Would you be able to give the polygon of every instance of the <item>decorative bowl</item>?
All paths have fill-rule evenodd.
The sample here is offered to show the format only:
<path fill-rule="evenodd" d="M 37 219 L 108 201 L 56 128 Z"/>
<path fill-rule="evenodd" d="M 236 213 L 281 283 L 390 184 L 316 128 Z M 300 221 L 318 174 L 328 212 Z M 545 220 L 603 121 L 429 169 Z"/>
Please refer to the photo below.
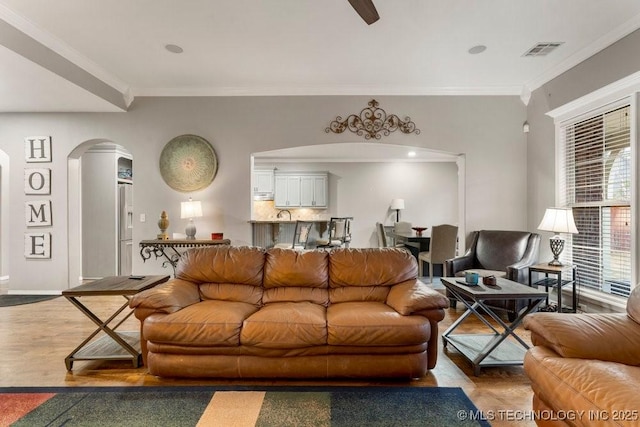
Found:
<path fill-rule="evenodd" d="M 412 227 L 412 228 L 416 233 L 416 235 L 421 236 L 423 231 L 424 231 L 428 228 L 426 227 Z"/>

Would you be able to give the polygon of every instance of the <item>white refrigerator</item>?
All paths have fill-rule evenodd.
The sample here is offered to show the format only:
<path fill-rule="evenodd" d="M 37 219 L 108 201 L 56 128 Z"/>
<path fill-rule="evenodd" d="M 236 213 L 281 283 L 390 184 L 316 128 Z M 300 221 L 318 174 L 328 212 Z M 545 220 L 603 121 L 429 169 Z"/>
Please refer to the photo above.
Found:
<path fill-rule="evenodd" d="M 132 243 L 133 220 L 133 184 L 119 184 L 118 225 L 118 238 L 119 242 L 118 253 L 118 275 L 132 275 L 132 270 L 133 242 Z"/>

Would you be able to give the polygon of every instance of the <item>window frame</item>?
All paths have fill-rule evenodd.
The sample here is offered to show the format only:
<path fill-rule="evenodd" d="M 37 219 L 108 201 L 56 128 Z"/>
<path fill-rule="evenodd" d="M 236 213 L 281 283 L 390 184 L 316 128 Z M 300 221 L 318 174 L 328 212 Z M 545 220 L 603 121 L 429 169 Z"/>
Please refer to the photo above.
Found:
<path fill-rule="evenodd" d="M 571 123 L 576 123 L 603 112 L 612 110 L 622 106 L 628 104 L 630 109 L 630 119 L 631 179 L 632 186 L 631 191 L 631 272 L 630 285 L 632 292 L 638 283 L 638 273 L 640 265 L 640 255 L 638 251 L 640 239 L 638 221 L 640 210 L 640 204 L 638 188 L 638 179 L 639 175 L 638 166 L 638 128 L 640 121 L 638 114 L 638 99 L 640 95 L 640 71 L 555 109 L 546 114 L 554 119 L 555 131 L 555 202 L 558 206 L 562 198 L 560 191 L 565 187 L 562 181 L 564 178 L 561 159 L 562 151 L 563 127 Z M 597 300 L 605 304 L 621 308 L 626 306 L 626 298 L 588 289 L 581 289 L 582 295 L 588 298 Z"/>

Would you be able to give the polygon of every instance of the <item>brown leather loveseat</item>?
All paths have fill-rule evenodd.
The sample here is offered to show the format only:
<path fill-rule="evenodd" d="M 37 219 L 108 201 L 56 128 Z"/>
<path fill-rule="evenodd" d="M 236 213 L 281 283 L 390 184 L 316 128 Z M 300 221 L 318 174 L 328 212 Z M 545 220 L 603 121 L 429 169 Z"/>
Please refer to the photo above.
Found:
<path fill-rule="evenodd" d="M 302 251 L 246 247 L 219 246 L 191 250 L 184 254 L 177 267 L 175 279 L 136 295 L 129 302 L 141 324 L 141 341 L 144 361 L 150 373 L 159 376 L 247 378 L 373 377 L 420 377 L 435 366 L 437 353 L 437 326 L 449 304 L 445 297 L 416 280 L 417 264 L 414 257 L 403 249 L 343 249 Z"/>
<path fill-rule="evenodd" d="M 543 426 L 559 426 L 563 425 L 578 426 L 640 426 L 640 320 L 640 285 L 632 293 L 627 303 L 627 313 L 588 314 L 550 313 L 534 313 L 524 318 L 524 326 L 531 331 L 532 348 L 527 351 L 524 361 L 524 368 L 534 392 L 533 403 L 534 414 L 540 414 L 536 424 Z"/>

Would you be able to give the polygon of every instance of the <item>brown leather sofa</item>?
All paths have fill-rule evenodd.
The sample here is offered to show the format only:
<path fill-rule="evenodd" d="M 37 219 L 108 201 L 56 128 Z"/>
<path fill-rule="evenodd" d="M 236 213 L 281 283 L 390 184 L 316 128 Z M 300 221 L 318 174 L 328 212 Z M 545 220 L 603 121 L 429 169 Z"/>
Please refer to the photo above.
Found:
<path fill-rule="evenodd" d="M 218 246 L 191 250 L 184 254 L 177 267 L 175 279 L 136 295 L 129 302 L 141 323 L 141 343 L 144 361 L 151 374 L 170 377 L 215 377 L 230 378 L 421 377 L 436 364 L 438 333 L 438 322 L 443 319 L 448 302 L 445 297 L 416 280 L 417 266 L 415 258 L 403 249 L 345 249 L 302 251 L 245 247 Z"/>
<path fill-rule="evenodd" d="M 469 247 L 464 255 L 445 261 L 445 272 L 448 277 L 458 276 L 463 277 L 466 270 L 476 272 L 481 276 L 491 276 L 501 277 L 524 284 L 528 281 L 528 267 L 537 263 L 539 254 L 540 236 L 536 233 L 521 231 L 495 230 L 481 230 L 471 233 Z M 507 301 L 491 301 L 491 306 L 500 310 L 506 310 L 511 320 L 515 319 L 516 313 L 526 305 L 524 301 L 505 300 Z M 456 301 L 451 294 L 447 293 L 451 307 L 456 308 Z"/>
<path fill-rule="evenodd" d="M 533 411 L 542 415 L 536 421 L 539 426 L 636 426 L 640 425 L 640 327 L 640 287 L 636 287 L 627 303 L 627 313 L 594 314 L 544 313 L 534 313 L 524 318 L 524 327 L 531 331 L 532 348 L 527 351 L 524 361 L 524 369 L 531 382 L 533 393 Z"/>

